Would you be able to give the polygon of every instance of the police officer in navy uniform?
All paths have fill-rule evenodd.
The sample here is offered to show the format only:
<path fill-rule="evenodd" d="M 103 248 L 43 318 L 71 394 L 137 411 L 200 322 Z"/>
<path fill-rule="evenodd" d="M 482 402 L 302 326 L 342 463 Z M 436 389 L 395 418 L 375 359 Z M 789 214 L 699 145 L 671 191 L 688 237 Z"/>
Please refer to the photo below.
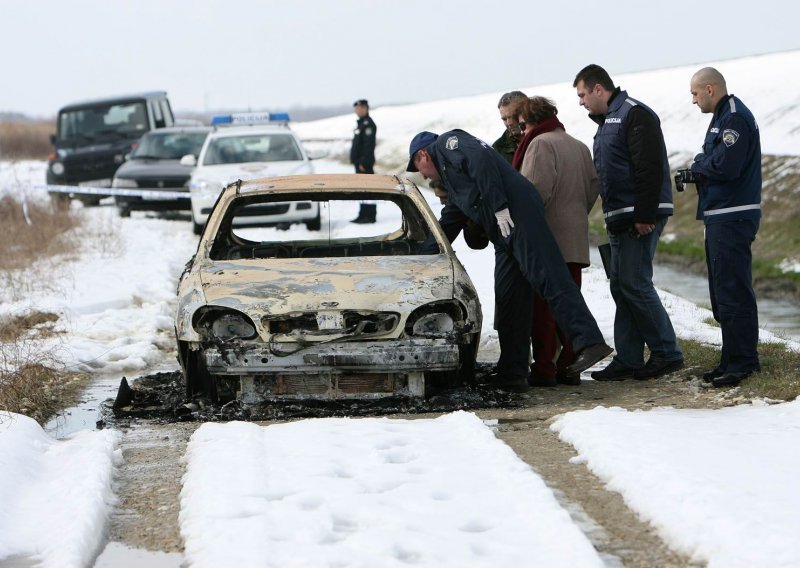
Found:
<path fill-rule="evenodd" d="M 671 321 L 653 285 L 653 260 L 660 234 L 673 211 L 671 179 L 665 144 L 658 117 L 653 110 L 614 85 L 609 75 L 602 67 L 592 64 L 581 70 L 574 80 L 580 104 L 588 110 L 590 118 L 598 123 L 593 152 L 611 252 L 610 289 L 615 302 L 614 340 L 617 354 L 607 367 L 590 375 L 597 380 L 652 379 L 682 368 L 684 362 Z M 644 359 L 645 344 L 651 355 L 645 365 Z"/>
<path fill-rule="evenodd" d="M 451 243 L 471 221 L 481 226 L 495 248 L 495 295 L 497 313 L 495 319 L 501 350 L 493 385 L 509 392 L 525 392 L 528 388 L 530 341 L 530 324 L 533 308 L 532 288 L 538 291 L 550 305 L 557 321 L 570 338 L 578 355 L 575 362 L 566 371 L 571 374 L 578 374 L 611 353 L 584 299 L 568 271 L 557 244 L 545 220 L 543 200 L 535 187 L 490 146 L 462 130 L 453 130 L 438 136 L 430 132 L 420 132 L 411 140 L 407 170 L 419 173 L 446 190 L 447 198 L 439 222 Z M 420 252 L 435 254 L 439 248 L 429 239 Z"/>
<path fill-rule="evenodd" d="M 354 110 L 358 118 L 350 153 L 350 160 L 358 174 L 374 174 L 376 136 L 376 126 L 369 114 L 369 105 L 367 99 L 360 99 L 354 102 Z M 373 203 L 361 202 L 359 214 L 352 222 L 357 223 L 375 223 L 376 219 L 377 205 Z"/>
<path fill-rule="evenodd" d="M 716 387 L 733 386 L 760 368 L 758 350 L 758 318 L 756 298 L 752 285 L 752 262 L 751 245 L 759 228 L 761 213 L 761 154 L 759 128 L 751 112 L 737 97 L 728 94 L 725 79 L 717 69 L 706 67 L 695 73 L 690 82 L 692 101 L 704 113 L 713 113 L 703 146 L 703 152 L 696 156 L 691 168 L 698 190 L 697 218 L 705 223 L 705 247 L 710 297 L 714 318 L 721 326 L 723 343 L 720 362 L 716 368 L 704 374 L 703 379 Z"/>

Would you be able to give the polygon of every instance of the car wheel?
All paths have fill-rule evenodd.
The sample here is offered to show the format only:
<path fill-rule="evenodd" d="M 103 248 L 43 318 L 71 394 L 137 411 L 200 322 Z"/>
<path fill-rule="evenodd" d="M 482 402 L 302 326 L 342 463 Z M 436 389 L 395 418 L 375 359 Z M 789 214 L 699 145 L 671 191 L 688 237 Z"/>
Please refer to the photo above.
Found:
<path fill-rule="evenodd" d="M 129 218 L 131 215 L 131 211 L 129 208 L 123 207 L 119 207 L 119 216 L 123 218 Z"/>
<path fill-rule="evenodd" d="M 86 207 L 94 206 L 98 206 L 103 196 L 87 195 L 82 195 L 77 197 Z"/>
<path fill-rule="evenodd" d="M 321 228 L 321 215 L 319 211 L 315 219 L 305 222 L 307 229 L 313 231 L 319 231 Z"/>

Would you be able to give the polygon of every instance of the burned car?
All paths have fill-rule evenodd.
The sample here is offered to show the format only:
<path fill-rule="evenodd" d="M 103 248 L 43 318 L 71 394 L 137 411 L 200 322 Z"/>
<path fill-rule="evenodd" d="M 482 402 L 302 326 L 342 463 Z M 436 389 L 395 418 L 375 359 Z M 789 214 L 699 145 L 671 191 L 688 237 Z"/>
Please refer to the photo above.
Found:
<path fill-rule="evenodd" d="M 179 357 L 189 397 L 252 402 L 286 399 L 367 399 L 391 396 L 419 397 L 472 378 L 482 319 L 478 294 L 420 191 L 412 182 L 393 176 L 340 174 L 278 177 L 235 182 L 224 189 L 210 215 L 195 255 L 188 265 L 179 283 L 176 331 Z M 311 201 L 320 207 L 322 229 L 313 231 L 301 225 L 288 230 L 246 224 L 256 210 L 281 208 L 285 203 Z M 359 226 L 349 223 L 364 199 L 377 203 L 377 223 Z"/>

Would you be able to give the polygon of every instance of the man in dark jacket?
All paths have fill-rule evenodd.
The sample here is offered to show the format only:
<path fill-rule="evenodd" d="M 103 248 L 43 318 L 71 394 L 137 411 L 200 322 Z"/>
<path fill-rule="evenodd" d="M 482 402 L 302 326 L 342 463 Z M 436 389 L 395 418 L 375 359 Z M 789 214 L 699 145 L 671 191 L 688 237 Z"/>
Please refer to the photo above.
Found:
<path fill-rule="evenodd" d="M 512 107 L 512 103 L 519 100 L 528 98 L 522 91 L 512 91 L 503 94 L 498 103 L 498 108 L 501 120 L 505 124 L 505 129 L 502 135 L 491 146 L 511 163 L 518 144 L 522 137 L 518 122 L 518 117 L 513 114 Z"/>
<path fill-rule="evenodd" d="M 705 222 L 705 245 L 710 297 L 715 320 L 721 325 L 723 343 L 720 362 L 716 368 L 704 374 L 703 379 L 716 387 L 733 386 L 760 368 L 758 350 L 758 318 L 756 298 L 752 285 L 752 260 L 751 245 L 759 228 L 761 213 L 761 152 L 758 126 L 751 112 L 737 97 L 728 94 L 725 79 L 716 69 L 708 67 L 696 72 L 689 83 L 693 101 L 703 113 L 713 113 L 703 146 L 703 152 L 696 156 L 691 168 L 697 183 L 698 197 L 697 219 Z"/>
<path fill-rule="evenodd" d="M 599 187 L 611 251 L 610 287 L 616 306 L 614 329 L 616 356 L 606 368 L 591 374 L 597 380 L 651 379 L 683 368 L 683 359 L 671 321 L 652 283 L 652 264 L 659 236 L 673 210 L 670 171 L 660 122 L 655 112 L 614 85 L 608 73 L 601 66 L 589 65 L 578 73 L 574 82 L 580 102 L 599 126 L 595 136 L 593 157 L 599 180 Z M 650 349 L 650 358 L 644 363 L 644 345 Z"/>
<path fill-rule="evenodd" d="M 410 143 L 408 171 L 418 171 L 426 178 L 441 185 L 447 192 L 447 201 L 439 221 L 451 243 L 470 221 L 481 225 L 495 248 L 495 274 L 496 324 L 501 350 L 494 385 L 509 392 L 525 392 L 528 388 L 530 341 L 530 322 L 532 314 L 532 288 L 538 291 L 549 303 L 559 324 L 569 336 L 578 355 L 575 362 L 566 370 L 572 374 L 580 373 L 612 352 L 603 337 L 579 290 L 568 272 L 563 258 L 545 220 L 543 202 L 536 188 L 487 144 L 461 130 L 453 130 L 438 136 L 429 132 L 418 133 Z"/>
<path fill-rule="evenodd" d="M 369 114 L 369 105 L 367 99 L 359 99 L 354 104 L 354 110 L 357 116 L 357 125 L 355 130 L 350 153 L 350 161 L 354 165 L 356 173 L 365 174 L 374 174 L 376 135 L 376 126 Z M 362 202 L 360 206 L 359 215 L 351 222 L 358 223 L 374 223 L 376 220 L 377 204 Z"/>

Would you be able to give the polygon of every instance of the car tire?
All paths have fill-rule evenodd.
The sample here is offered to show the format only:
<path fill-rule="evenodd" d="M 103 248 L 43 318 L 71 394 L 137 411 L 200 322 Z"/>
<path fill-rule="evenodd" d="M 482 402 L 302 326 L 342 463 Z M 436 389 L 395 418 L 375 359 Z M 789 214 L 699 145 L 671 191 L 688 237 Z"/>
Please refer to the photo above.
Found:
<path fill-rule="evenodd" d="M 129 208 L 125 207 L 119 207 L 119 216 L 123 218 L 129 218 L 131 215 L 131 211 Z"/>
<path fill-rule="evenodd" d="M 321 228 L 321 215 L 319 211 L 318 212 L 316 218 L 312 220 L 305 222 L 307 229 L 311 231 L 319 231 Z"/>
<path fill-rule="evenodd" d="M 195 221 L 193 214 L 192 217 L 193 233 L 198 236 L 202 234 L 204 228 L 204 224 L 201 224 Z"/>

